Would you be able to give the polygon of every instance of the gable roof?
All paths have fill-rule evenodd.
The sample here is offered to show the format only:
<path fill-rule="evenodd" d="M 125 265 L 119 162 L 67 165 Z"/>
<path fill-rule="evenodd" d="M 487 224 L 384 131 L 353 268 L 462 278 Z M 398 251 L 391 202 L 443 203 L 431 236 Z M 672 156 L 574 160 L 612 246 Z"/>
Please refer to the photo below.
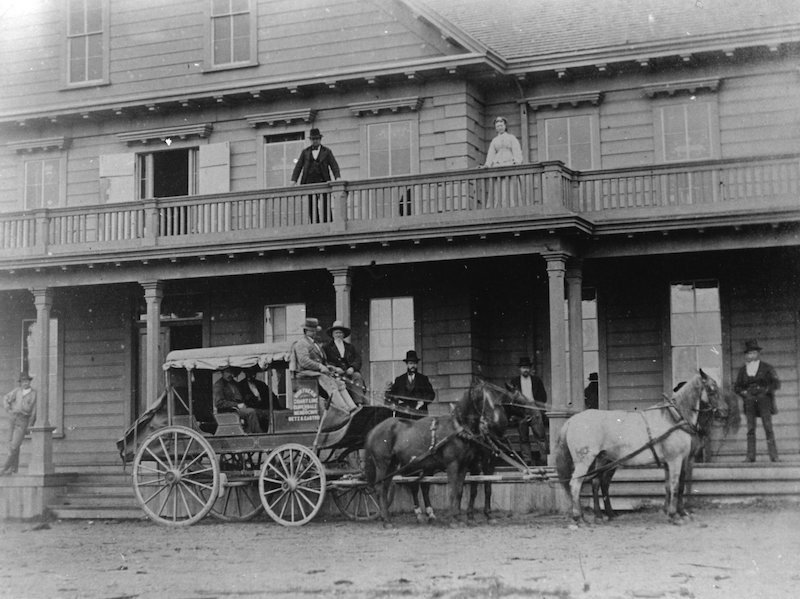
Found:
<path fill-rule="evenodd" d="M 712 41 L 723 44 L 739 37 L 752 38 L 756 33 L 767 39 L 773 36 L 776 42 L 800 40 L 800 4 L 795 0 L 406 0 L 411 5 L 422 5 L 510 63 L 532 59 L 540 61 L 548 57 L 553 60 L 605 52 L 619 54 L 669 47 L 674 55 L 682 46 L 688 50 Z"/>

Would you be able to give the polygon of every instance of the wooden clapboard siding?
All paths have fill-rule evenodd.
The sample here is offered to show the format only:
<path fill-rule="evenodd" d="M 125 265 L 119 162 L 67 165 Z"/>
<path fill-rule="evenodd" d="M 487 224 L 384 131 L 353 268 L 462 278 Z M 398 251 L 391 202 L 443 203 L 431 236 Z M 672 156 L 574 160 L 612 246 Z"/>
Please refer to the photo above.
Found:
<path fill-rule="evenodd" d="M 132 330 L 126 292 L 117 287 L 95 287 L 82 290 L 74 290 L 66 297 L 60 298 L 58 307 L 63 319 L 63 378 L 64 436 L 54 440 L 54 462 L 58 468 L 74 463 L 105 463 L 115 461 L 117 453 L 114 444 L 126 427 L 131 393 Z"/>

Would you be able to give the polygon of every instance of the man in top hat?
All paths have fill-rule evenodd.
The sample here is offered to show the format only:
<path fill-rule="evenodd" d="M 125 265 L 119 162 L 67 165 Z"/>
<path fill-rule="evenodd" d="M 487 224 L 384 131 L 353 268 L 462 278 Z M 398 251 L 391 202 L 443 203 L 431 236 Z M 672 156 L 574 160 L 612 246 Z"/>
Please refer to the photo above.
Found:
<path fill-rule="evenodd" d="M 311 128 L 309 135 L 311 145 L 302 150 L 293 170 L 291 178 L 292 184 L 296 184 L 299 178 L 300 184 L 322 183 L 330 181 L 332 176 L 333 180 L 338 180 L 340 176 L 339 166 L 332 152 L 328 147 L 321 145 L 322 134 L 318 128 Z M 330 218 L 328 194 L 311 194 L 309 198 L 309 211 L 311 222 L 327 222 Z"/>
<path fill-rule="evenodd" d="M 592 372 L 589 376 L 589 383 L 584 390 L 584 395 L 585 409 L 598 409 L 599 405 L 599 395 L 598 372 Z"/>
<path fill-rule="evenodd" d="M 546 408 L 547 396 L 542 380 L 535 373 L 530 359 L 526 356 L 518 360 L 519 376 L 512 379 L 508 382 L 508 387 L 517 390 L 535 405 L 536 409 L 527 410 L 528 416 L 518 423 L 518 432 L 523 458 L 534 466 L 546 466 L 546 455 L 548 451 L 547 434 L 547 419 L 544 412 Z M 533 430 L 533 444 L 531 444 L 530 430 Z"/>
<path fill-rule="evenodd" d="M 236 412 L 244 422 L 244 430 L 248 433 L 263 433 L 264 430 L 261 425 L 261 420 L 265 418 L 263 412 L 247 405 L 242 394 L 236 379 L 240 371 L 236 368 L 228 367 L 222 371 L 221 376 L 213 385 L 213 400 L 218 412 Z"/>
<path fill-rule="evenodd" d="M 36 391 L 31 388 L 32 377 L 23 371 L 18 378 L 19 386 L 15 388 L 4 396 L 4 404 L 6 411 L 10 413 L 11 419 L 9 450 L 7 459 L 0 471 L 0 475 L 9 475 L 18 471 L 20 447 L 29 427 L 34 425 L 36 418 L 37 396 Z"/>
<path fill-rule="evenodd" d="M 385 399 L 400 406 L 417 410 L 421 412 L 427 413 L 429 403 L 435 400 L 435 393 L 428 377 L 418 371 L 419 359 L 414 349 L 406 352 L 405 362 L 407 371 L 396 378 L 388 387 L 385 394 Z"/>
<path fill-rule="evenodd" d="M 745 363 L 738 371 L 733 390 L 743 398 L 745 412 L 747 423 L 747 451 L 746 462 L 754 462 L 756 458 L 756 443 L 755 434 L 757 417 L 760 417 L 765 431 L 769 456 L 772 462 L 779 461 L 771 416 L 777 413 L 774 395 L 775 391 L 780 388 L 780 382 L 773 367 L 760 359 L 760 353 L 762 349 L 755 340 L 749 340 L 745 342 L 744 355 Z"/>
<path fill-rule="evenodd" d="M 357 407 L 346 388 L 345 382 L 333 376 L 335 372 L 327 363 L 324 352 L 316 340 L 317 333 L 322 330 L 317 318 L 306 318 L 303 327 L 304 336 L 296 341 L 292 346 L 291 367 L 298 377 L 312 377 L 317 378 L 319 386 L 327 393 L 332 406 L 347 413 L 355 411 Z"/>
<path fill-rule="evenodd" d="M 351 335 L 351 329 L 344 326 L 341 320 L 336 320 L 327 332 L 331 339 L 322 346 L 328 366 L 338 374 L 344 377 L 351 396 L 357 404 L 363 403 L 365 387 L 364 381 L 360 372 L 362 364 L 360 354 L 354 345 L 344 340 Z"/>

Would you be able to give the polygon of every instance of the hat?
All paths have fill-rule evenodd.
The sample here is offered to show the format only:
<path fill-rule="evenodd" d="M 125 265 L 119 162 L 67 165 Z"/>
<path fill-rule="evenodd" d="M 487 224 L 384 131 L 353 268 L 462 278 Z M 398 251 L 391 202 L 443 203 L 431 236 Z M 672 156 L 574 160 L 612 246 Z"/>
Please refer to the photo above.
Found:
<path fill-rule="evenodd" d="M 321 327 L 317 318 L 306 318 L 303 327 L 304 330 L 308 330 L 321 331 Z"/>
<path fill-rule="evenodd" d="M 349 337 L 351 332 L 350 328 L 344 326 L 341 320 L 335 320 L 332 325 L 327 331 L 328 335 L 332 337 L 334 331 L 339 330 L 343 332 L 345 337 Z"/>
<path fill-rule="evenodd" d="M 762 349 L 758 344 L 757 340 L 753 339 L 745 341 L 745 346 L 744 353 L 752 351 L 761 351 Z"/>
<path fill-rule="evenodd" d="M 309 137 L 310 139 L 323 137 L 319 129 L 317 128 L 312 128 L 309 133 Z"/>
<path fill-rule="evenodd" d="M 415 350 L 408 350 L 406 354 L 406 356 L 404 360 L 406 362 L 419 362 L 419 359 Z"/>
<path fill-rule="evenodd" d="M 18 378 L 18 382 L 25 380 L 29 381 L 33 380 L 33 377 L 28 374 L 29 373 L 22 371 L 24 372 L 21 372 Z"/>
<path fill-rule="evenodd" d="M 518 367 L 532 367 L 532 363 L 529 357 L 525 356 L 524 356 L 520 358 L 519 357 Z"/>
<path fill-rule="evenodd" d="M 589 374 L 588 380 L 591 381 L 598 381 L 598 374 L 597 372 L 593 372 Z"/>

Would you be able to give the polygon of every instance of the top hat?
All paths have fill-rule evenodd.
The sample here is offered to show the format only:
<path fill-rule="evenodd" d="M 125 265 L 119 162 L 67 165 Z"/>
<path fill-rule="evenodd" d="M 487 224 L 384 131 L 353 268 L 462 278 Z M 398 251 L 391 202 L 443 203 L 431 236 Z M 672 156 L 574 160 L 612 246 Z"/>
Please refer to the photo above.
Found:
<path fill-rule="evenodd" d="M 29 373 L 22 371 L 24 372 L 21 372 L 18 378 L 18 382 L 22 382 L 24 380 L 30 381 L 34 378 L 28 374 Z"/>
<path fill-rule="evenodd" d="M 316 318 L 306 318 L 302 328 L 305 330 L 309 330 L 320 331 L 322 330 L 319 324 L 319 320 Z"/>
<path fill-rule="evenodd" d="M 319 129 L 317 128 L 312 128 L 309 133 L 309 137 L 310 139 L 317 138 L 321 138 L 323 137 Z"/>
<path fill-rule="evenodd" d="M 404 360 L 406 362 L 419 362 L 419 359 L 415 350 L 408 350 L 406 354 L 406 356 Z"/>
<path fill-rule="evenodd" d="M 518 365 L 518 367 L 532 367 L 532 363 L 529 357 L 525 356 L 519 358 Z"/>
<path fill-rule="evenodd" d="M 752 351 L 760 351 L 763 349 L 758 344 L 756 339 L 746 340 L 745 344 L 744 353 Z"/>
<path fill-rule="evenodd" d="M 588 380 L 591 381 L 598 381 L 598 374 L 597 372 L 593 372 L 589 374 Z"/>
<path fill-rule="evenodd" d="M 327 334 L 332 337 L 334 331 L 339 330 L 343 332 L 345 337 L 349 337 L 351 333 L 351 329 L 344 326 L 341 320 L 335 320 L 332 325 L 328 330 L 327 328 Z"/>

